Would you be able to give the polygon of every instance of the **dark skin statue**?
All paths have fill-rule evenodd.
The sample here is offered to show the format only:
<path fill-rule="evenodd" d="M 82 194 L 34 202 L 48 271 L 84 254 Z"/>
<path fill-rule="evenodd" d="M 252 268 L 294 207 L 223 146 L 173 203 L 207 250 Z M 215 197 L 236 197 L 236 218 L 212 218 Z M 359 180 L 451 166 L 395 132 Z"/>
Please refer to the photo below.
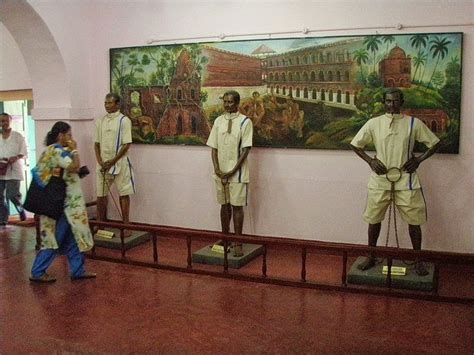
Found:
<path fill-rule="evenodd" d="M 230 221 L 233 217 L 235 235 L 242 235 L 244 217 L 243 208 L 242 206 L 234 206 L 229 203 L 221 205 L 221 209 L 220 213 L 222 232 L 228 235 L 230 228 Z M 239 169 L 249 154 L 250 148 L 251 147 L 243 148 L 243 152 L 233 169 L 228 172 L 224 172 L 220 170 L 218 158 L 218 150 L 213 148 L 212 151 L 212 159 L 215 173 L 221 180 L 224 186 L 228 183 L 228 181 Z M 238 104 L 232 95 L 225 95 L 223 99 L 224 110 L 229 113 L 236 113 L 238 110 Z M 243 256 L 242 244 L 238 243 L 234 243 L 234 256 Z"/>
<path fill-rule="evenodd" d="M 103 161 L 100 152 L 100 143 L 95 143 L 94 147 L 97 163 L 101 166 L 101 170 L 105 172 L 109 170 L 114 165 L 127 153 L 131 145 L 132 144 L 127 144 L 123 145 L 115 157 L 111 160 Z M 108 200 L 107 195 L 103 197 L 97 197 L 98 221 L 107 221 L 107 208 Z M 123 223 L 127 224 L 129 223 L 130 197 L 131 196 L 128 195 L 119 197 L 120 204 Z M 120 102 L 115 101 L 113 97 L 105 97 L 104 106 L 107 113 L 114 113 L 120 110 Z M 124 230 L 124 237 L 128 237 L 132 234 L 128 230 Z"/>
<path fill-rule="evenodd" d="M 363 149 L 350 145 L 351 149 L 361 158 L 366 161 L 372 170 L 378 175 L 382 175 L 387 173 L 387 168 L 376 156 L 372 158 L 372 157 L 365 153 Z M 436 144 L 426 152 L 419 156 L 413 156 L 402 166 L 402 170 L 408 173 L 414 173 L 422 162 L 434 154 L 440 146 Z M 384 101 L 386 112 L 392 114 L 400 114 L 400 110 L 404 102 L 398 93 L 387 93 Z M 409 225 L 409 233 L 412 245 L 414 250 L 421 250 L 422 240 L 422 233 L 420 225 Z M 368 229 L 368 245 L 375 247 L 377 244 L 381 228 L 381 223 L 369 224 Z M 365 259 L 362 263 L 358 265 L 358 268 L 362 270 L 367 270 L 373 267 L 376 262 L 376 258 L 372 255 Z M 417 262 L 415 266 L 415 270 L 418 275 L 423 276 L 429 274 L 422 262 Z"/>

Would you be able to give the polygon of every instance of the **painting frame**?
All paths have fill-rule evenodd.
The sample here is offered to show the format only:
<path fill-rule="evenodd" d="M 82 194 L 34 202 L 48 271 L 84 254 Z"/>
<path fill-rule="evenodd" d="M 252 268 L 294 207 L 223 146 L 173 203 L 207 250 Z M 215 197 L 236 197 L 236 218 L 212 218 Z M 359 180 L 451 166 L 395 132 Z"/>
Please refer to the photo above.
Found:
<path fill-rule="evenodd" d="M 240 111 L 252 119 L 254 126 L 254 145 L 259 147 L 309 149 L 348 149 L 348 143 L 367 120 L 384 112 L 383 91 L 391 87 L 400 87 L 405 95 L 404 114 L 420 118 L 442 140 L 441 153 L 458 154 L 461 122 L 462 70 L 463 32 L 442 32 L 438 33 L 412 33 L 259 39 L 171 44 L 116 48 L 110 48 L 110 90 L 123 97 L 121 111 L 132 119 L 133 143 L 153 144 L 203 145 L 215 119 L 224 112 L 221 99 L 224 92 L 231 89 L 237 90 L 241 95 Z"/>

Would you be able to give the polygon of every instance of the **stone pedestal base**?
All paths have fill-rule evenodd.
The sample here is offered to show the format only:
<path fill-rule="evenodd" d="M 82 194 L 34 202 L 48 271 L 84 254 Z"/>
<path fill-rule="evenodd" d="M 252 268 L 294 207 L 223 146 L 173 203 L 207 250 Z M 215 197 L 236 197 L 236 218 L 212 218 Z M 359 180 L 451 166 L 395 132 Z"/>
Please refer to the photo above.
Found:
<path fill-rule="evenodd" d="M 434 286 L 433 280 L 434 272 L 434 264 L 425 262 L 424 264 L 429 273 L 425 276 L 418 276 L 415 272 L 414 265 L 406 265 L 402 260 L 393 260 L 392 266 L 397 266 L 406 267 L 407 269 L 406 275 L 402 276 L 392 275 L 392 279 L 391 284 L 392 288 L 406 289 L 424 291 L 432 291 Z M 386 285 L 386 275 L 382 273 L 383 266 L 387 266 L 387 261 L 383 259 L 383 262 L 377 264 L 373 267 L 364 271 L 359 270 L 357 267 L 364 259 L 364 257 L 358 257 L 350 269 L 347 279 L 348 283 L 364 285 L 382 286 L 382 287 Z M 411 260 L 408 264 L 412 264 Z"/>
<path fill-rule="evenodd" d="M 121 247 L 120 229 L 108 228 L 105 230 L 114 232 L 114 237 L 110 239 L 101 237 L 94 235 L 95 246 L 101 247 L 121 250 L 122 246 Z M 138 231 L 132 231 L 132 236 L 124 238 L 124 245 L 125 251 L 136 246 L 144 243 L 150 240 L 150 234 L 146 232 Z"/>
<path fill-rule="evenodd" d="M 233 257 L 233 249 L 232 247 L 227 255 L 228 259 L 228 267 L 231 268 L 238 269 L 257 257 L 262 254 L 263 250 L 263 246 L 259 245 L 251 244 L 243 244 L 242 248 L 243 250 L 243 255 L 239 257 Z M 212 265 L 224 265 L 224 254 L 212 250 L 213 244 L 211 244 L 193 253 L 192 259 L 194 263 L 200 263 Z"/>

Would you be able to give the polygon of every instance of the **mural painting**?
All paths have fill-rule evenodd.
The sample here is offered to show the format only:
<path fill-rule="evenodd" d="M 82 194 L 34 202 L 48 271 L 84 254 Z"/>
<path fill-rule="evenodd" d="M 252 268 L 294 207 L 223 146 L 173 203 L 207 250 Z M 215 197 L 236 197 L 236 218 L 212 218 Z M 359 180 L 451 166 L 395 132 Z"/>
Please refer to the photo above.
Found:
<path fill-rule="evenodd" d="M 321 149 L 348 149 L 347 145 L 367 120 L 384 112 L 382 93 L 387 87 L 400 87 L 405 94 L 404 114 L 416 116 L 424 121 L 443 141 L 441 153 L 459 153 L 462 44 L 462 33 L 446 33 L 416 34 L 258 40 L 166 45 L 110 49 L 110 70 L 111 90 L 123 97 L 122 111 L 133 120 L 133 143 L 156 144 L 180 144 L 189 145 L 204 144 L 214 121 L 223 112 L 222 95 L 226 90 L 235 89 L 241 94 L 240 111 L 252 119 L 255 129 L 254 146 Z"/>

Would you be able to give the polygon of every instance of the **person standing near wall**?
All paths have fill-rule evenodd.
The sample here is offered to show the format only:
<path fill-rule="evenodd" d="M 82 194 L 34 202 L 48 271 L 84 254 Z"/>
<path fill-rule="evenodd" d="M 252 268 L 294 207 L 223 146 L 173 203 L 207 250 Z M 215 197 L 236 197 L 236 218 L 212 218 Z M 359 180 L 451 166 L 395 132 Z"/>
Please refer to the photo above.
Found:
<path fill-rule="evenodd" d="M 98 220 L 107 221 L 107 214 L 108 194 L 113 183 L 115 182 L 120 198 L 120 204 L 123 223 L 129 224 L 130 195 L 135 193 L 135 186 L 132 168 L 130 161 L 127 155 L 132 142 L 131 125 L 131 120 L 120 112 L 120 97 L 116 94 L 110 93 L 106 95 L 104 104 L 107 114 L 96 122 L 96 127 L 94 141 L 95 154 L 98 165 L 96 173 L 97 191 L 97 198 Z M 124 230 L 124 236 L 127 237 L 131 235 L 130 231 Z"/>
<path fill-rule="evenodd" d="M 371 119 L 363 126 L 351 142 L 350 146 L 358 156 L 368 163 L 372 171 L 368 186 L 367 206 L 363 216 L 364 220 L 369 224 L 368 231 L 368 245 L 375 247 L 381 230 L 381 224 L 391 200 L 392 181 L 394 181 L 394 197 L 397 208 L 403 220 L 409 224 L 409 233 L 412 245 L 415 250 L 421 250 L 422 240 L 422 233 L 420 225 L 427 221 L 425 202 L 420 182 L 416 170 L 421 163 L 435 153 L 439 145 L 439 140 L 421 120 L 401 114 L 400 111 L 404 101 L 403 93 L 400 89 L 392 88 L 383 93 L 386 114 Z M 376 258 L 372 255 L 357 266 L 361 270 L 371 269 L 376 263 Z M 428 150 L 420 156 L 413 156 L 414 142 L 420 142 L 427 146 Z M 422 262 L 416 262 L 415 267 L 416 273 L 421 276 L 429 274 Z M 363 148 L 369 144 L 375 145 L 376 154 L 373 158 L 364 152 Z"/>
<path fill-rule="evenodd" d="M 11 125 L 12 117 L 7 113 L 0 113 L 0 125 L 2 136 L 0 143 L 0 157 L 1 161 L 0 182 L 0 228 L 4 228 L 8 222 L 9 210 L 9 201 L 12 202 L 19 213 L 21 222 L 27 218 L 21 202 L 20 183 L 23 179 L 23 159 L 27 154 L 27 149 L 24 137 L 18 132 L 12 130 Z"/>
<path fill-rule="evenodd" d="M 221 207 L 220 213 L 222 232 L 228 234 L 230 227 L 230 221 L 233 217 L 235 235 L 242 235 L 244 217 L 243 206 L 247 205 L 247 198 L 249 178 L 249 170 L 247 157 L 252 146 L 253 138 L 253 125 L 251 119 L 239 113 L 240 94 L 236 91 L 232 90 L 226 92 L 223 97 L 223 103 L 226 113 L 218 117 L 215 121 L 206 144 L 212 148 L 212 158 L 217 194 L 217 200 Z M 238 257 L 243 255 L 242 243 L 235 243 L 233 255 Z"/>

